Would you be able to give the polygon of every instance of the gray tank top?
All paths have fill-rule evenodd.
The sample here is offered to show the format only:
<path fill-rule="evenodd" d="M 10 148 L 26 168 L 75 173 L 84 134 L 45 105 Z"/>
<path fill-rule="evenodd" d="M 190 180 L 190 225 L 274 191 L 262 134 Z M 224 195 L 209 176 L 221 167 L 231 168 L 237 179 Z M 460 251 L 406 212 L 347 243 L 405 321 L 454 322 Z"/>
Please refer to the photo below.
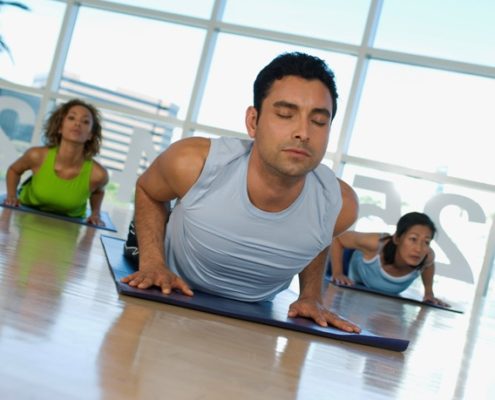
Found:
<path fill-rule="evenodd" d="M 256 208 L 249 200 L 247 192 L 247 165 L 253 141 L 225 137 L 212 140 L 208 157 L 198 180 L 175 206 L 171 214 L 166 233 L 165 248 L 168 266 L 194 289 L 242 301 L 259 301 L 271 299 L 274 295 L 288 287 L 294 275 L 300 272 L 326 247 L 331 243 L 335 222 L 342 205 L 340 187 L 334 173 L 323 164 L 307 175 L 303 190 L 297 199 L 286 209 L 280 212 L 266 212 Z"/>

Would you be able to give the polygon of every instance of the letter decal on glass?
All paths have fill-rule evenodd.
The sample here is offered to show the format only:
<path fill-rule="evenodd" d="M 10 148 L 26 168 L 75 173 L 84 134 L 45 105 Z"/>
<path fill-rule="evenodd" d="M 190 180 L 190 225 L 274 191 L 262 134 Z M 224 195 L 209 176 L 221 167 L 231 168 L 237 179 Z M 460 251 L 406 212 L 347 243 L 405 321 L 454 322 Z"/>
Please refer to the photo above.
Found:
<path fill-rule="evenodd" d="M 455 205 L 467 211 L 470 222 L 486 223 L 486 217 L 484 212 L 480 205 L 473 200 L 461 195 L 444 193 L 433 196 L 425 205 L 424 212 L 430 216 L 437 226 L 438 234 L 436 241 L 449 260 L 449 264 L 445 264 L 436 262 L 437 273 L 441 275 L 450 277 L 470 283 L 474 283 L 474 279 L 472 271 L 466 259 L 452 240 L 442 227 L 440 221 L 440 214 L 443 208 L 451 205 Z"/>
<path fill-rule="evenodd" d="M 379 206 L 372 204 L 360 204 L 359 209 L 359 217 L 376 216 L 382 219 L 387 224 L 392 225 L 396 224 L 401 215 L 401 199 L 399 194 L 395 188 L 392 182 L 390 182 L 374 178 L 356 175 L 353 184 L 356 187 L 385 194 L 385 208 L 380 208 Z"/>

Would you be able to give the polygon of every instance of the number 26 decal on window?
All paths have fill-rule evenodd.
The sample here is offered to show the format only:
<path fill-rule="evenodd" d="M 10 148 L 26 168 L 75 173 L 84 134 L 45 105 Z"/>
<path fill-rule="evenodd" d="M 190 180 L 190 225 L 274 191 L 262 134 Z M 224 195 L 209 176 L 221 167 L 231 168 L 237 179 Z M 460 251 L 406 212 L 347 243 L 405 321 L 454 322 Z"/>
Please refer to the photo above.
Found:
<path fill-rule="evenodd" d="M 464 196 L 456 194 L 440 193 L 435 195 L 427 201 L 424 207 L 424 212 L 434 221 L 438 232 L 434 239 L 447 258 L 449 262 L 446 264 L 436 261 L 436 272 L 440 275 L 446 276 L 469 283 L 473 283 L 475 281 L 472 270 L 467 260 L 441 224 L 440 217 L 441 212 L 445 207 L 454 205 L 467 212 L 468 217 L 470 222 L 481 223 L 486 223 L 486 218 L 485 213 L 479 204 L 473 200 Z M 354 178 L 353 187 L 356 189 L 363 189 L 383 194 L 385 197 L 385 205 L 383 208 L 374 204 L 360 204 L 359 218 L 373 216 L 381 218 L 386 224 L 395 225 L 402 214 L 401 211 L 401 197 L 395 188 L 392 182 L 382 180 L 374 178 L 357 175 Z"/>

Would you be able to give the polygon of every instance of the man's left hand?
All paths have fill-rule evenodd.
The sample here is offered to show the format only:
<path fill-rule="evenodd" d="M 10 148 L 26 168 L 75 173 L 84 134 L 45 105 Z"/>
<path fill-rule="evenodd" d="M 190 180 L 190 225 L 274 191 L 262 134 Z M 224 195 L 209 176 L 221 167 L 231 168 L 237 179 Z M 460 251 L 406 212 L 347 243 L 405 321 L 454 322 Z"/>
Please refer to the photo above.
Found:
<path fill-rule="evenodd" d="M 451 307 L 450 304 L 447 303 L 437 298 L 433 295 L 426 295 L 426 293 L 423 299 L 424 302 L 427 303 L 440 306 L 443 307 L 449 308 Z"/>
<path fill-rule="evenodd" d="M 312 319 L 319 325 L 325 327 L 329 326 L 329 325 L 347 332 L 361 333 L 361 329 L 356 325 L 342 318 L 341 317 L 325 308 L 322 303 L 314 299 L 300 298 L 290 305 L 288 313 L 288 317 L 292 318 L 297 317 L 302 317 Z"/>

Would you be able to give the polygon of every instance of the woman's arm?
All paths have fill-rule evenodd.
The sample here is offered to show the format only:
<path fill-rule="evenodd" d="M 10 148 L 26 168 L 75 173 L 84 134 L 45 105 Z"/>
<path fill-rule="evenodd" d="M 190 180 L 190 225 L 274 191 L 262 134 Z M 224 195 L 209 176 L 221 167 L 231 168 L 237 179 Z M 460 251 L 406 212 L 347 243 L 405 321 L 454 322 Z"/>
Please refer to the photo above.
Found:
<path fill-rule="evenodd" d="M 20 206 L 17 194 L 18 186 L 22 175 L 25 171 L 30 170 L 36 172 L 41 165 L 46 154 L 46 148 L 42 147 L 34 147 L 29 149 L 13 163 L 8 168 L 6 176 L 6 184 L 7 194 L 4 203 L 11 206 Z"/>
<path fill-rule="evenodd" d="M 343 259 L 343 254 L 344 248 L 352 249 L 356 249 L 363 252 L 365 258 L 370 259 L 375 256 L 379 248 L 379 243 L 381 235 L 380 233 L 367 233 L 352 231 L 347 231 L 336 237 L 332 243 L 330 250 L 330 255 L 332 270 L 332 281 L 338 284 L 351 285 L 354 283 L 344 274 Z"/>
<path fill-rule="evenodd" d="M 87 218 L 87 222 L 96 225 L 104 226 L 104 222 L 101 219 L 101 207 L 105 193 L 104 189 L 109 179 L 107 170 L 105 168 L 95 161 L 93 161 L 93 168 L 91 174 L 90 182 L 90 186 L 91 194 L 89 199 L 91 212 L 90 216 Z"/>
<path fill-rule="evenodd" d="M 450 305 L 435 297 L 433 290 L 433 284 L 435 271 L 434 254 L 433 250 L 431 250 L 427 260 L 426 265 L 423 269 L 421 276 L 424 288 L 424 296 L 423 301 L 442 306 L 446 307 L 450 307 Z"/>

